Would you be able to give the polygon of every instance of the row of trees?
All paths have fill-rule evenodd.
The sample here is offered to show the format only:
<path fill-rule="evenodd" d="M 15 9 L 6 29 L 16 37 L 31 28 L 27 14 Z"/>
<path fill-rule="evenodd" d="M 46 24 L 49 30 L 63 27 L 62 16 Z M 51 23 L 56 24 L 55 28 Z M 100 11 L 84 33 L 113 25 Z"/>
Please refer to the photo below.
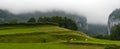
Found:
<path fill-rule="evenodd" d="M 67 29 L 77 30 L 78 28 L 76 24 L 73 20 L 69 19 L 66 17 L 54 16 L 52 17 L 40 17 L 37 19 L 33 18 L 33 17 L 28 20 L 27 22 L 30 23 L 50 23 L 48 22 L 53 23 L 57 23 L 60 27 L 69 28 Z"/>
<path fill-rule="evenodd" d="M 112 28 L 110 36 L 111 39 L 116 40 L 120 40 L 120 24 L 118 25 L 116 25 L 116 26 Z"/>

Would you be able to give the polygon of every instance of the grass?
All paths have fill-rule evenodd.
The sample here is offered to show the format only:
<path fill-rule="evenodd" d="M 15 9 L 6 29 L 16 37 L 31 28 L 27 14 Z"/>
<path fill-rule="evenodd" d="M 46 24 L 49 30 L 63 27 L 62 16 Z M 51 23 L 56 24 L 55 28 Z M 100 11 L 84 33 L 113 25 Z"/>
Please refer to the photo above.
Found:
<path fill-rule="evenodd" d="M 79 40 L 90 39 L 87 35 L 83 34 L 82 32 L 74 31 L 67 29 L 56 26 L 49 25 L 45 26 L 47 25 L 43 26 L 2 26 L 0 29 L 0 42 L 3 43 L 1 42 L 8 43 L 37 43 L 46 41 L 50 42 L 49 41 L 51 42 L 52 41 L 62 40 L 75 39 Z"/>
<path fill-rule="evenodd" d="M 28 44 L 24 43 L 18 43 L 20 44 L 16 43 L 1 43 L 0 46 L 1 49 L 67 49 L 69 48 L 65 45 L 59 44 L 54 44 L 42 43 L 26 43 Z"/>
<path fill-rule="evenodd" d="M 82 45 L 69 45 L 67 46 L 71 49 L 104 49 L 104 46 L 92 45 L 84 45 L 80 44 Z"/>
<path fill-rule="evenodd" d="M 104 45 L 111 45 L 115 44 L 116 45 L 120 45 L 120 41 L 116 41 L 106 40 L 97 39 L 90 37 L 85 34 L 81 32 L 71 30 L 63 28 L 57 26 L 49 25 L 43 25 L 39 26 L 1 26 L 0 29 L 0 48 L 5 49 L 104 49 Z M 69 42 L 72 42 L 68 44 L 62 44 L 68 40 L 69 39 L 76 39 Z M 43 43 L 44 42 L 46 43 Z"/>
<path fill-rule="evenodd" d="M 28 44 L 24 43 L 0 43 L 0 48 L 5 49 L 103 49 L 105 48 L 101 46 L 91 45 L 74 45 L 68 44 L 70 45 L 66 44 L 60 44 L 46 43 L 26 43 Z"/>
<path fill-rule="evenodd" d="M 5 26 L 0 28 L 0 35 L 13 34 L 25 33 L 29 33 L 40 32 L 54 32 L 58 31 L 56 32 L 63 31 L 70 31 L 70 30 L 63 28 L 61 28 L 57 26 L 51 26 L 47 25 L 49 26 L 26 26 L 28 27 L 24 26 Z"/>

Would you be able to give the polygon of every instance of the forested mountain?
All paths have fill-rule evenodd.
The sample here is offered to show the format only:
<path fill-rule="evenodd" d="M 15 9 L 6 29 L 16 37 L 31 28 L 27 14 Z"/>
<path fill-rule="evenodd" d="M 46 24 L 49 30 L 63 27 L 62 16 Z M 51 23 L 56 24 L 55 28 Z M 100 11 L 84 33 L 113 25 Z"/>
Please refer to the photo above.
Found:
<path fill-rule="evenodd" d="M 119 24 L 120 22 L 120 9 L 118 9 L 114 10 L 109 16 L 108 23 L 109 34 L 110 32 L 112 27 L 114 27 L 114 26 Z"/>
<path fill-rule="evenodd" d="M 58 11 L 44 12 L 37 11 L 37 12 L 21 13 L 22 14 L 13 14 L 7 11 L 6 13 L 6 10 L 0 10 L 0 20 L 4 19 L 4 21 L 8 22 L 8 20 L 11 21 L 26 22 L 27 22 L 29 18 L 30 19 L 32 17 L 36 18 L 37 19 L 40 17 L 48 17 L 57 16 L 66 17 L 73 20 L 74 21 L 75 21 L 78 27 L 78 30 L 82 31 L 86 31 L 87 27 L 87 21 L 86 17 L 82 16 L 80 16 L 76 14 L 67 13 L 63 11 L 59 11 L 58 9 Z"/>

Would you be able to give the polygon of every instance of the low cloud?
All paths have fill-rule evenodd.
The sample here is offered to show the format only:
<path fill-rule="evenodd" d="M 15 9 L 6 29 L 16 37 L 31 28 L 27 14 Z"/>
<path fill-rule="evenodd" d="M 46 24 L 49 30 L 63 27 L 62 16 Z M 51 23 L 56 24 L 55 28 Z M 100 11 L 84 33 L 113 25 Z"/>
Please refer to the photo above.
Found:
<path fill-rule="evenodd" d="M 107 24 L 107 20 L 109 15 L 114 9 L 119 8 L 120 8 L 120 0 L 0 0 L 0 8 L 2 9 L 6 9 L 14 13 L 30 12 L 33 11 L 46 11 L 55 10 L 53 9 L 58 10 L 63 10 L 69 12 L 74 12 L 78 14 L 82 14 L 86 16 L 88 20 L 88 23 Z"/>

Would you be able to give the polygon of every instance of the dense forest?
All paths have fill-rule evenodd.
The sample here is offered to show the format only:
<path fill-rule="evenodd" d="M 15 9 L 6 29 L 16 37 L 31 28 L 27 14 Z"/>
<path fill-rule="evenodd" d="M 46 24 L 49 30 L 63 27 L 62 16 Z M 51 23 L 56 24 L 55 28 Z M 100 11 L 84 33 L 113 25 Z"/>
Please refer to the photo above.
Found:
<path fill-rule="evenodd" d="M 33 17 L 28 20 L 27 22 L 30 23 L 55 23 L 59 25 L 61 27 L 62 27 L 74 30 L 78 30 L 78 28 L 76 24 L 73 20 L 69 19 L 66 17 L 62 18 L 64 17 L 56 16 L 52 16 L 54 17 L 39 17 L 37 21 L 34 17 L 33 19 Z"/>

